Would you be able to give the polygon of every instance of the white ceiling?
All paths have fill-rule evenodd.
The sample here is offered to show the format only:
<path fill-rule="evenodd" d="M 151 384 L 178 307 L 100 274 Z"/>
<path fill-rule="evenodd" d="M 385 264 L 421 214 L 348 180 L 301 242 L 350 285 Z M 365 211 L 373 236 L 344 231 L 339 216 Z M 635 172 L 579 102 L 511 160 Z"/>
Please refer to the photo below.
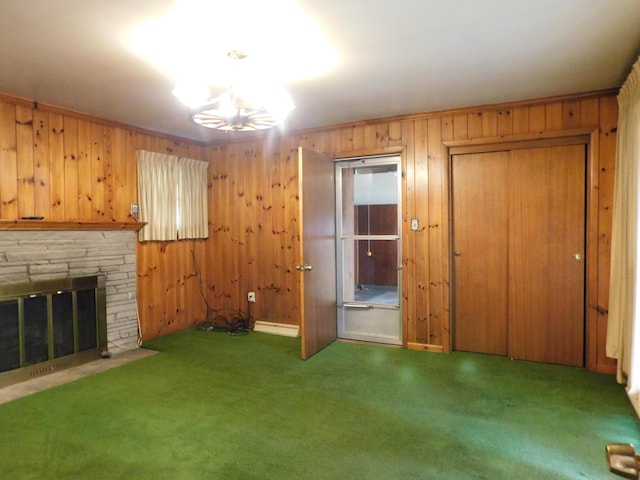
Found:
<path fill-rule="evenodd" d="M 288 131 L 381 117 L 424 112 L 620 87 L 640 53 L 640 0 L 296 0 L 296 4 L 313 19 L 338 54 L 338 66 L 321 77 L 296 81 L 286 85 L 297 107 L 284 125 Z M 173 8 L 174 0 L 0 0 L 0 92 L 152 130 L 203 141 L 211 141 L 247 134 L 214 132 L 190 123 L 186 110 L 172 94 L 174 81 L 134 54 L 126 42 L 131 30 L 145 20 L 158 16 Z M 216 43 L 216 23 L 236 21 L 241 31 L 244 19 L 215 19 L 211 19 L 211 43 Z"/>

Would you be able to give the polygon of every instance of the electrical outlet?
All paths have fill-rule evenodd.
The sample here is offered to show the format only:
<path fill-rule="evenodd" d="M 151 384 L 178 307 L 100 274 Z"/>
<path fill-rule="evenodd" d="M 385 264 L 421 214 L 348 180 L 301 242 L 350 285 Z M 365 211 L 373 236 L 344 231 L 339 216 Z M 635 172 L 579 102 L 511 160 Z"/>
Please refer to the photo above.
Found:
<path fill-rule="evenodd" d="M 414 231 L 418 231 L 419 229 L 419 222 L 418 218 L 415 218 L 411 219 L 411 230 Z"/>
<path fill-rule="evenodd" d="M 249 303 L 255 303 L 256 301 L 255 292 L 248 292 L 247 298 Z"/>
<path fill-rule="evenodd" d="M 136 204 L 131 204 L 130 209 L 130 214 L 134 216 L 137 215 L 138 215 L 139 209 L 138 205 Z"/>

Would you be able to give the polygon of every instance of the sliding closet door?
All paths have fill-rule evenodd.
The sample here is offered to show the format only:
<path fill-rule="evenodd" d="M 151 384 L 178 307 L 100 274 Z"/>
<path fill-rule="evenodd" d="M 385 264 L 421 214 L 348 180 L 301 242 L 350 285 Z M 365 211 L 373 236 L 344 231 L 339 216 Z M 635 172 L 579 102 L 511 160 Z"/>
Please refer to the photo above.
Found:
<path fill-rule="evenodd" d="M 584 145 L 565 146 L 511 151 L 509 161 L 509 330 L 509 356 L 513 358 L 580 366 L 584 364 L 585 203 L 585 175 L 586 161 Z"/>
<path fill-rule="evenodd" d="M 452 159 L 452 179 L 454 298 L 454 349 L 504 355 L 518 359 L 579 366 L 584 366 L 585 205 L 586 157 L 584 144 L 541 148 L 515 149 L 510 151 L 454 155 Z"/>
<path fill-rule="evenodd" d="M 508 151 L 476 154 L 455 155 L 452 160 L 454 249 L 455 303 L 454 349 L 502 355 L 507 355 L 507 290 L 508 208 L 507 197 Z"/>

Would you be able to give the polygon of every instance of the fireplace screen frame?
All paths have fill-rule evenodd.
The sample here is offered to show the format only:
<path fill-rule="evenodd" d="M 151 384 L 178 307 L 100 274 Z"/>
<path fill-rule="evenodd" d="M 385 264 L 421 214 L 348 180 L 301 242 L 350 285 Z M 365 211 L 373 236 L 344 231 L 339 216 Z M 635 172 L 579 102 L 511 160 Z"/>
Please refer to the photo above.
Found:
<path fill-rule="evenodd" d="M 0 284 L 0 302 L 4 308 L 0 309 L 0 315 L 8 315 L 0 319 L 0 371 L 0 387 L 12 384 L 98 359 L 107 349 L 106 300 L 106 279 L 104 275 L 74 277 L 18 283 Z M 36 332 L 27 332 L 29 324 L 38 324 L 40 328 L 35 328 Z M 33 346 L 38 337 L 45 345 Z M 65 345 L 60 347 L 60 337 L 65 337 Z M 10 323 L 13 328 L 2 328 Z M 28 314 L 37 318 L 27 318 Z M 67 305 L 59 308 L 62 302 Z"/>

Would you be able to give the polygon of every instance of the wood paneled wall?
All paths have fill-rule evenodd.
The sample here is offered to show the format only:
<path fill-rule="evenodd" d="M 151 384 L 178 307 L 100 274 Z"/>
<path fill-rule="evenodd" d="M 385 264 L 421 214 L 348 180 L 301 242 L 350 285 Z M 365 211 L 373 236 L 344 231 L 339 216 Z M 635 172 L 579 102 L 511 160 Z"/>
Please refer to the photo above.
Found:
<path fill-rule="evenodd" d="M 615 91 L 364 122 L 281 136 L 276 131 L 261 139 L 210 146 L 154 134 L 55 109 L 1 96 L 0 102 L 0 219 L 12 220 L 29 215 L 41 215 L 52 221 L 130 222 L 129 209 L 137 194 L 135 151 L 140 148 L 210 161 L 210 235 L 207 241 L 151 242 L 137 245 L 138 299 L 143 338 L 150 338 L 192 326 L 206 319 L 206 308 L 200 289 L 211 307 L 231 316 L 238 310 L 251 318 L 293 324 L 300 322 L 299 273 L 294 270 L 299 242 L 296 232 L 298 205 L 297 149 L 299 145 L 340 158 L 367 154 L 401 152 L 403 183 L 403 265 L 402 304 L 406 345 L 410 348 L 449 352 L 450 348 L 449 183 L 448 145 L 479 142 L 490 143 L 566 134 L 577 129 L 595 129 L 599 165 L 591 182 L 596 191 L 588 208 L 596 210 L 595 241 L 596 264 L 588 281 L 596 299 L 587 306 L 593 321 L 588 322 L 589 369 L 611 373 L 615 363 L 604 355 L 608 300 L 610 235 L 617 110 Z M 421 229 L 416 233 L 409 230 L 409 218 L 420 218 Z M 250 307 L 246 300 L 247 291 L 257 292 L 257 302 Z"/>
<path fill-rule="evenodd" d="M 136 222 L 129 214 L 131 204 L 137 202 L 136 149 L 142 149 L 170 153 L 206 160 L 210 150 L 202 145 L 156 135 L 50 107 L 1 96 L 0 101 L 0 220 L 13 220 L 29 216 L 43 216 L 47 222 L 69 222 L 69 229 L 80 228 L 72 222 L 101 222 L 108 228 L 121 228 L 117 222 Z M 195 242 L 139 243 L 137 249 L 138 301 L 143 337 L 148 338 L 191 326 L 205 318 L 205 308 L 199 292 L 194 257 L 198 262 L 204 283 L 206 279 L 205 241 Z"/>

